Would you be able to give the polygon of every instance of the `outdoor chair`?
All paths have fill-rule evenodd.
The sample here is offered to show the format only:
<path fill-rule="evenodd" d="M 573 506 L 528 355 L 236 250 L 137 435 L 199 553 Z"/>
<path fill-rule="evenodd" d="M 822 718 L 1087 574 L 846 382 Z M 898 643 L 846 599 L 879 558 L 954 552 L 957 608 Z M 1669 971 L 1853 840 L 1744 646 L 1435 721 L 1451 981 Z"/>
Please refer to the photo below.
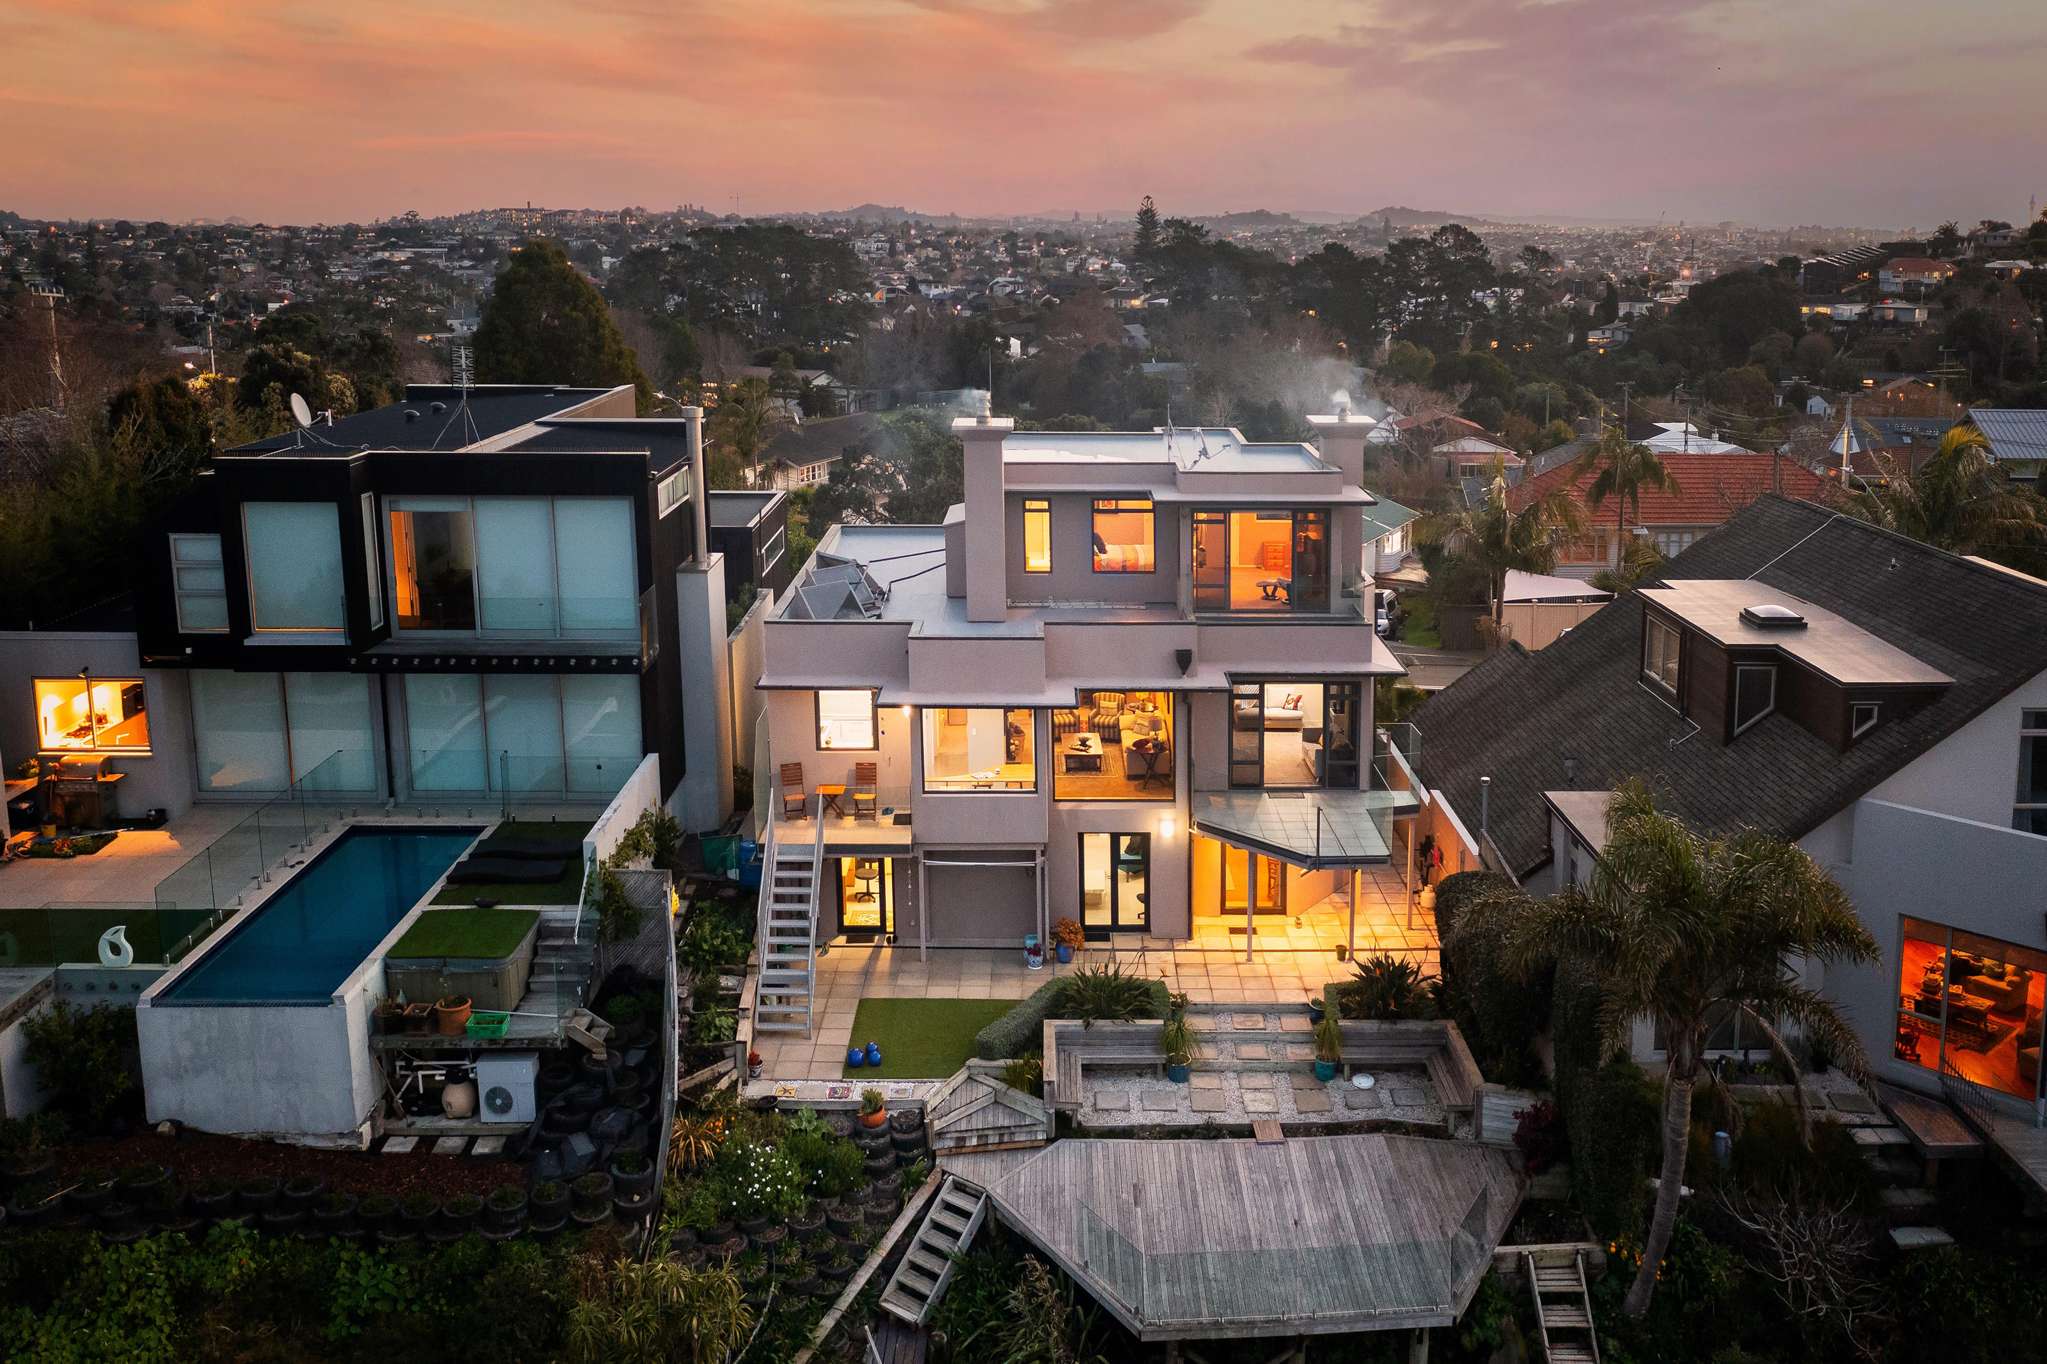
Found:
<path fill-rule="evenodd" d="M 782 763 L 780 769 L 780 782 L 783 816 L 787 818 L 802 817 L 806 811 L 808 793 L 806 788 L 802 763 Z"/>
<path fill-rule="evenodd" d="M 854 819 L 876 819 L 878 811 L 878 764 L 874 762 L 860 762 L 855 764 L 851 795 Z"/>

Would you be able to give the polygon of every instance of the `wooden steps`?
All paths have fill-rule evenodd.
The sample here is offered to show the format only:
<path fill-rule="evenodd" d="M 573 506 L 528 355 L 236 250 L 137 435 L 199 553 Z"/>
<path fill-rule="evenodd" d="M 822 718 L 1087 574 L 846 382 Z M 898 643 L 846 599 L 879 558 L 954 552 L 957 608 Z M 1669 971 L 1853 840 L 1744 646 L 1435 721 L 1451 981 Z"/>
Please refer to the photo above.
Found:
<path fill-rule="evenodd" d="M 1582 1251 L 1570 1251 L 1567 1259 L 1560 1251 L 1538 1259 L 1535 1254 L 1523 1253 L 1523 1269 L 1529 1281 L 1545 1357 L 1552 1364 L 1600 1364 Z"/>
<path fill-rule="evenodd" d="M 948 1284 L 955 1267 L 955 1258 L 969 1247 L 986 1217 L 987 1195 L 949 1175 L 879 1299 L 881 1308 L 911 1326 L 923 1326 Z"/>

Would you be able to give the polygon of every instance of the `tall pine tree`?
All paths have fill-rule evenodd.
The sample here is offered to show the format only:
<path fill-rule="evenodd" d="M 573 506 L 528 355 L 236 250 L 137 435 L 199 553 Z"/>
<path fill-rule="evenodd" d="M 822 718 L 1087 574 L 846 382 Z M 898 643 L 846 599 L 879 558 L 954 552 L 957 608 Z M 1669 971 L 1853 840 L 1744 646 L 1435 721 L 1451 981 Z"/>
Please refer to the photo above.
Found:
<path fill-rule="evenodd" d="M 496 278 L 490 297 L 483 310 L 475 338 L 476 377 L 484 383 L 527 383 L 584 386 L 635 385 L 642 412 L 651 405 L 651 387 L 630 347 L 626 344 L 601 295 L 569 260 L 559 243 L 545 238 L 528 240 Z"/>

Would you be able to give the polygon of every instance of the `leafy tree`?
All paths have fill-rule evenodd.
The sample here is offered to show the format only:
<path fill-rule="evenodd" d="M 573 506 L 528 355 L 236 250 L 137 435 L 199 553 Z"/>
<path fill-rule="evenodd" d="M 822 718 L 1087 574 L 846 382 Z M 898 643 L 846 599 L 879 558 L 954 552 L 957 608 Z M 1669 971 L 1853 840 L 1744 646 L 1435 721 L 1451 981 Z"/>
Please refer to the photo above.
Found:
<path fill-rule="evenodd" d="M 1677 333 L 1696 331 L 1717 350 L 1718 362 L 1726 366 L 1746 363 L 1751 348 L 1772 331 L 1792 335 L 1800 329 L 1796 284 L 1769 267 L 1756 270 L 1732 272 L 1698 284 L 1673 312 L 1670 320 Z"/>
<path fill-rule="evenodd" d="M 631 383 L 638 391 L 642 411 L 651 403 L 651 387 L 598 292 L 570 261 L 558 243 L 547 239 L 529 239 L 497 276 L 474 337 L 478 380 L 490 383 L 537 383 L 605 387 Z"/>
<path fill-rule="evenodd" d="M 1704 393 L 1709 402 L 1752 415 L 1760 415 L 1773 410 L 1775 402 L 1775 388 L 1763 369 L 1754 364 L 1720 370 L 1708 376 L 1704 385 Z"/>
<path fill-rule="evenodd" d="M 1822 376 L 1835 354 L 1835 346 L 1826 333 L 1812 330 L 1798 340 L 1793 349 L 1793 364 L 1799 375 L 1810 378 Z"/>
<path fill-rule="evenodd" d="M 1988 440 L 1974 427 L 1958 426 L 1946 432 L 1936 450 L 1915 473 L 1890 468 L 1852 493 L 1848 509 L 1860 518 L 1957 554 L 1977 554 L 2018 567 L 2036 566 L 2047 550 L 2047 503 L 2036 493 L 2013 487 L 1990 459 Z"/>
<path fill-rule="evenodd" d="M 1418 523 L 1417 538 L 1420 543 L 1438 545 L 1473 564 L 1484 576 L 1496 626 L 1503 620 L 1505 581 L 1510 570 L 1544 574 L 1554 571 L 1561 547 L 1583 531 L 1583 518 L 1576 503 L 1564 489 L 1552 489 L 1536 497 L 1517 511 L 1511 506 L 1503 470 L 1496 464 L 1485 501 L 1477 507 L 1426 517 Z"/>
<path fill-rule="evenodd" d="M 815 491 L 809 514 L 810 525 L 821 527 L 839 523 L 938 523 L 950 506 L 964 499 L 963 451 L 944 414 L 931 409 L 904 409 L 881 416 L 870 444 L 847 451 L 834 465 L 826 484 Z"/>
<path fill-rule="evenodd" d="M 1520 976 L 1531 977 L 1566 954 L 1578 955 L 1597 971 L 1606 999 L 1599 1020 L 1605 1050 L 1619 1049 L 1636 1018 L 1653 1018 L 1667 1047 L 1660 1182 L 1639 1270 L 1624 1302 L 1626 1312 L 1637 1319 L 1647 1312 L 1675 1223 L 1689 1148 L 1692 1092 L 1703 1070 L 1708 1033 L 1729 1008 L 1754 1023 L 1786 1057 L 1780 1029 L 1788 1022 L 1827 1048 L 1844 1070 L 1860 1075 L 1867 1065 L 1855 1033 L 1830 1002 L 1786 969 L 1787 959 L 1872 962 L 1878 950 L 1839 885 L 1798 845 L 1751 829 L 1722 839 L 1704 839 L 1657 807 L 1646 785 L 1636 779 L 1617 788 L 1607 810 L 1608 839 L 1589 884 L 1540 901 L 1520 896 L 1506 915 L 1504 951 Z"/>
<path fill-rule="evenodd" d="M 1681 491 L 1677 480 L 1655 451 L 1644 445 L 1630 440 L 1619 427 L 1605 427 L 1596 443 L 1580 458 L 1579 468 L 1593 477 L 1585 490 L 1586 500 L 1595 511 L 1610 497 L 1616 500 L 1617 528 L 1625 541 L 1630 513 L 1639 518 L 1641 490 L 1651 488 L 1671 493 Z"/>
<path fill-rule="evenodd" d="M 1436 364 L 1436 356 L 1425 347 L 1406 341 L 1395 341 L 1389 347 L 1385 359 L 1377 371 L 1384 379 L 1395 383 L 1419 385 L 1428 384 Z"/>
<path fill-rule="evenodd" d="M 1963 244 L 1963 234 L 1954 220 L 1949 220 L 1938 226 L 1928 239 L 1928 255 L 1936 259 L 1943 259 L 1958 255 Z"/>

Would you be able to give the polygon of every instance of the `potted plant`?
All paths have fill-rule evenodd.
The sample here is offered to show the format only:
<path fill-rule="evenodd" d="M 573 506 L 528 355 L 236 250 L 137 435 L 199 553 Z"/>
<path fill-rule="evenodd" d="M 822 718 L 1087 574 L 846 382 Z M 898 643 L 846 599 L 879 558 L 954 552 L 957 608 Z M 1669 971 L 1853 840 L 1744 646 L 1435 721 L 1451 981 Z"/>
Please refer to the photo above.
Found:
<path fill-rule="evenodd" d="M 432 1221 L 439 1210 L 437 1201 L 430 1195 L 423 1192 L 414 1192 L 400 1201 L 397 1226 L 407 1238 L 421 1234 Z"/>
<path fill-rule="evenodd" d="M 357 1205 L 356 1199 L 351 1195 L 340 1192 L 332 1192 L 324 1195 L 315 1201 L 312 1207 L 312 1216 L 315 1226 L 328 1235 L 340 1235 L 350 1228 Z"/>
<path fill-rule="evenodd" d="M 610 1215 L 614 1193 L 612 1177 L 606 1172 L 593 1171 L 575 1180 L 570 1187 L 571 1198 L 569 1217 L 580 1225 L 591 1226 L 606 1220 Z"/>
<path fill-rule="evenodd" d="M 1310 996 L 1308 1003 L 1309 1014 L 1312 1023 L 1319 1025 L 1325 1016 L 1325 1005 L 1322 993 L 1318 992 Z"/>
<path fill-rule="evenodd" d="M 1052 924 L 1050 932 L 1054 943 L 1057 960 L 1062 963 L 1070 963 L 1075 952 L 1081 948 L 1085 940 L 1084 931 L 1080 923 L 1069 917 L 1061 917 Z"/>
<path fill-rule="evenodd" d="M 387 998 L 380 1001 L 373 1012 L 373 1027 L 377 1034 L 386 1035 L 400 1032 L 403 1028 L 405 1016 L 405 1007 L 402 1001 L 392 998 Z"/>
<path fill-rule="evenodd" d="M 569 1204 L 569 1192 L 563 1184 L 554 1180 L 543 1180 L 533 1187 L 528 1204 L 531 1221 L 536 1230 L 549 1230 L 559 1227 L 566 1217 Z"/>
<path fill-rule="evenodd" d="M 1194 1044 L 1192 1034 L 1183 1014 L 1176 1012 L 1165 1020 L 1160 1030 L 1160 1047 L 1165 1059 L 1167 1079 L 1175 1083 L 1187 1083 L 1191 1075 L 1191 1057 Z"/>
<path fill-rule="evenodd" d="M 830 1257 L 819 1271 L 824 1278 L 832 1282 L 845 1282 L 858 1267 L 860 1260 L 849 1247 L 841 1246 L 833 1251 Z"/>
<path fill-rule="evenodd" d="M 0 1146 L 4 1146 L 4 1155 L 0 1155 L 0 1175 L 11 1189 L 49 1173 L 53 1164 L 52 1146 L 56 1135 L 54 1128 L 62 1122 L 55 1115 L 37 1114 L 24 1119 L 9 1120 L 0 1126 L 5 1138 L 0 1138 Z"/>
<path fill-rule="evenodd" d="M 372 1194 L 363 1198 L 356 1204 L 355 1213 L 358 1224 L 364 1231 L 373 1233 L 381 1231 L 395 1220 L 399 1211 L 398 1201 L 388 1194 Z"/>
<path fill-rule="evenodd" d="M 449 1199 L 442 1208 L 442 1224 L 458 1234 L 468 1231 L 483 1208 L 483 1200 L 473 1194 L 463 1193 Z"/>
<path fill-rule="evenodd" d="M 1325 1017 L 1316 1026 L 1313 1034 L 1315 1055 L 1314 1070 L 1317 1079 L 1326 1083 L 1336 1077 L 1342 1057 L 1343 1041 L 1339 1023 L 1335 1018 Z"/>
<path fill-rule="evenodd" d="M 759 1051 L 749 1050 L 747 1058 L 748 1079 L 753 1080 L 759 1080 L 763 1074 L 764 1060 Z"/>
<path fill-rule="evenodd" d="M 113 1176 L 103 1169 L 91 1169 L 78 1175 L 66 1196 L 66 1204 L 70 1209 L 88 1215 L 94 1214 L 113 1198 Z"/>
<path fill-rule="evenodd" d="M 460 1036 L 464 1034 L 467 1022 L 472 1012 L 472 1002 L 469 996 L 463 995 L 442 996 L 433 1007 L 433 1017 L 436 1031 L 442 1036 Z"/>
<path fill-rule="evenodd" d="M 326 1190 L 326 1182 L 318 1177 L 302 1175 L 293 1177 L 281 1186 L 280 1197 L 283 1206 L 305 1210 Z"/>
<path fill-rule="evenodd" d="M 158 1200 L 162 1192 L 170 1186 L 170 1176 L 167 1168 L 155 1165 L 137 1165 L 124 1168 L 116 1178 L 116 1189 L 120 1199 L 142 1207 Z"/>
<path fill-rule="evenodd" d="M 525 1191 L 516 1184 L 507 1183 L 494 1189 L 484 1201 L 485 1220 L 495 1228 L 516 1230 L 523 1222 L 528 1204 L 528 1197 Z"/>
<path fill-rule="evenodd" d="M 870 1087 L 862 1091 L 860 1101 L 860 1122 L 863 1127 L 871 1130 L 882 1128 L 888 1121 L 885 1105 L 885 1098 L 881 1090 Z"/>
<path fill-rule="evenodd" d="M 194 1212 L 204 1217 L 213 1218 L 227 1216 L 232 1212 L 236 1197 L 235 1187 L 227 1180 L 217 1177 L 211 1177 L 200 1182 L 193 1190 L 191 1196 L 191 1206 Z"/>

